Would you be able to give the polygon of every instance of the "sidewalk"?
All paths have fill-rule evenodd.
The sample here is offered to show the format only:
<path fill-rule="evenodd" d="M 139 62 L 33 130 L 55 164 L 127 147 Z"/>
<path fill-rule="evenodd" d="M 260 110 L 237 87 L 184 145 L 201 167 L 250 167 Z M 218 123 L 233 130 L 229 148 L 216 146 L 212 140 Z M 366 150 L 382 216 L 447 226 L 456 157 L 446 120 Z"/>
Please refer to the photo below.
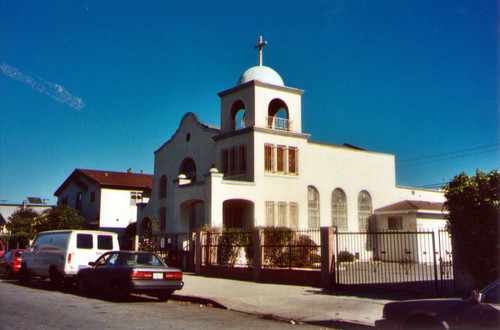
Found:
<path fill-rule="evenodd" d="M 185 284 L 183 289 L 174 293 L 173 299 L 186 300 L 207 299 L 228 309 L 243 312 L 270 316 L 295 321 L 350 321 L 372 326 L 377 319 L 381 318 L 383 306 L 388 300 L 373 298 L 364 298 L 342 295 L 336 295 L 320 288 L 299 286 L 259 283 L 226 279 L 204 277 L 188 273 L 183 275 Z"/>

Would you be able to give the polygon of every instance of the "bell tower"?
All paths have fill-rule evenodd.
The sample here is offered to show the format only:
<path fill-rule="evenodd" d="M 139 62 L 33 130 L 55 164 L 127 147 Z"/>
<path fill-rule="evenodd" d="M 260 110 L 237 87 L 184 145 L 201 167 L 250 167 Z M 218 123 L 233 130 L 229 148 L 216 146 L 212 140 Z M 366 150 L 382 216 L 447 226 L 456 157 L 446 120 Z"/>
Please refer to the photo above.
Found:
<path fill-rule="evenodd" d="M 252 67 L 245 71 L 238 81 L 237 86 L 218 94 L 221 99 L 221 133 L 223 134 L 241 130 L 249 127 L 297 133 L 302 133 L 301 120 L 301 97 L 303 90 L 287 87 L 278 73 L 270 67 L 262 65 L 262 48 L 268 44 L 259 36 L 259 43 L 254 47 L 259 53 L 259 65 Z"/>

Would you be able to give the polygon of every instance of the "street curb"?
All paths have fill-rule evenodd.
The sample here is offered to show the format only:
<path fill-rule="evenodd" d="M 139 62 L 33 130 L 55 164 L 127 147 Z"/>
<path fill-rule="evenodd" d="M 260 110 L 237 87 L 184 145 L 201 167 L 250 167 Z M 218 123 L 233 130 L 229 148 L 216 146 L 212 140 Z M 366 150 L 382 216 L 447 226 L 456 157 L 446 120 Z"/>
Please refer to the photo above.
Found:
<path fill-rule="evenodd" d="M 373 329 L 373 325 L 358 322 L 339 319 L 323 320 L 304 320 L 300 318 L 295 318 L 283 317 L 272 314 L 264 314 L 256 312 L 251 312 L 228 308 L 214 299 L 200 297 L 196 296 L 182 295 L 175 294 L 170 297 L 170 300 L 200 304 L 212 307 L 224 309 L 245 314 L 257 316 L 258 318 L 273 320 L 290 324 L 306 324 L 340 328 L 345 330 L 366 329 Z"/>
<path fill-rule="evenodd" d="M 228 309 L 229 311 L 229 308 L 228 308 L 217 301 L 213 299 L 206 298 L 195 296 L 181 295 L 175 294 L 170 297 L 170 300 L 173 300 L 183 302 L 188 302 L 200 304 L 223 309 Z"/>

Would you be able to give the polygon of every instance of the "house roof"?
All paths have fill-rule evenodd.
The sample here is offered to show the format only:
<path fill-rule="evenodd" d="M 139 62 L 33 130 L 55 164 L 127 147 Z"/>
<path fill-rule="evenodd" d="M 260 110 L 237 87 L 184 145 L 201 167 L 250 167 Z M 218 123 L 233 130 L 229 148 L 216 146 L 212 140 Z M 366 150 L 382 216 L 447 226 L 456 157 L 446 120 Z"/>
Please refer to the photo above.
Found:
<path fill-rule="evenodd" d="M 374 210 L 377 213 L 387 213 L 385 212 L 394 213 L 399 212 L 420 211 L 431 211 L 436 212 L 446 211 L 444 208 L 444 204 L 440 202 L 416 201 L 407 200 L 399 202 Z"/>
<path fill-rule="evenodd" d="M 126 189 L 151 190 L 153 183 L 153 175 L 149 174 L 122 172 L 105 171 L 82 169 L 75 169 L 73 172 L 57 190 L 53 195 L 58 196 L 70 182 L 75 182 L 80 185 L 85 185 L 79 180 L 82 175 L 94 182 L 102 187 L 108 187 Z"/>

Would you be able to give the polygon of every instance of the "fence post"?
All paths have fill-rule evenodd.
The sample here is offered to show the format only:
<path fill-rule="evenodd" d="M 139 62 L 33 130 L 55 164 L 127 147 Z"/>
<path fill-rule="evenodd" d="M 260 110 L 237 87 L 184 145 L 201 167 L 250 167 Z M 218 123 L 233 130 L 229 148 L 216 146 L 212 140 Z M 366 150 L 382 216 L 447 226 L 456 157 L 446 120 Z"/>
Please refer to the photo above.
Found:
<path fill-rule="evenodd" d="M 195 233 L 195 273 L 199 275 L 200 273 L 201 275 L 202 255 L 202 248 L 201 235 L 201 231 L 197 230 Z"/>
<path fill-rule="evenodd" d="M 260 281 L 260 276 L 262 264 L 263 257 L 262 254 L 262 244 L 261 240 L 262 236 L 262 228 L 254 228 L 251 233 L 253 236 L 253 272 L 252 276 L 254 282 Z"/>
<path fill-rule="evenodd" d="M 334 244 L 333 227 L 320 227 L 321 241 L 321 286 L 324 288 L 332 288 L 334 283 L 335 283 L 334 278 L 335 275 L 334 270 Z"/>

